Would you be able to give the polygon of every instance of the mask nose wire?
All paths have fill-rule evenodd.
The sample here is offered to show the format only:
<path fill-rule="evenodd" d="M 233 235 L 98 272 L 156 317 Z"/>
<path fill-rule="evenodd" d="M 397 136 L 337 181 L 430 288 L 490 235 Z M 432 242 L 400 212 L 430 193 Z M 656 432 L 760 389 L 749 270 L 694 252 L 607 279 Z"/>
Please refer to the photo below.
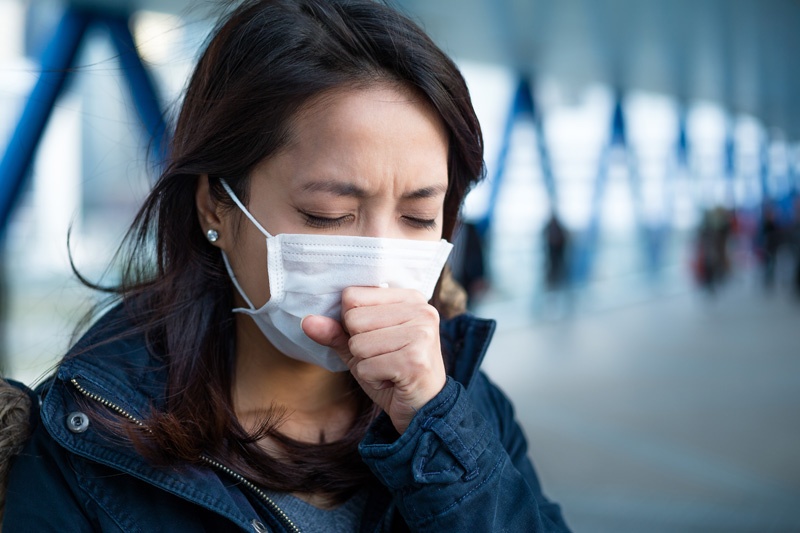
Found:
<path fill-rule="evenodd" d="M 250 220 L 264 235 L 268 237 L 273 237 L 253 216 L 246 208 L 234 193 L 224 178 L 220 178 L 220 182 L 227 193 L 236 204 Z"/>

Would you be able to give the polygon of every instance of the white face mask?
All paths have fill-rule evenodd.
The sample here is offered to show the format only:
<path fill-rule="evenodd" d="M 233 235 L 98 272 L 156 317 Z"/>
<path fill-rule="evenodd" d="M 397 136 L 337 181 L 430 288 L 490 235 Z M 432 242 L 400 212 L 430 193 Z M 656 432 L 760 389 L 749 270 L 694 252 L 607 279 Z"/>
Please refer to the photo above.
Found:
<path fill-rule="evenodd" d="M 282 353 L 295 359 L 315 364 L 332 371 L 343 371 L 348 369 L 336 352 L 313 341 L 302 331 L 301 320 L 310 313 L 341 320 L 341 292 L 349 286 L 365 286 L 416 289 L 429 300 L 452 247 L 446 240 L 428 241 L 351 236 L 302 234 L 281 234 L 273 236 L 260 225 L 235 195 L 225 180 L 221 180 L 222 185 L 236 204 L 266 237 L 270 300 L 257 310 L 239 284 L 224 251 L 223 258 L 232 282 L 250 308 L 237 308 L 232 311 L 250 315 L 268 340 Z"/>

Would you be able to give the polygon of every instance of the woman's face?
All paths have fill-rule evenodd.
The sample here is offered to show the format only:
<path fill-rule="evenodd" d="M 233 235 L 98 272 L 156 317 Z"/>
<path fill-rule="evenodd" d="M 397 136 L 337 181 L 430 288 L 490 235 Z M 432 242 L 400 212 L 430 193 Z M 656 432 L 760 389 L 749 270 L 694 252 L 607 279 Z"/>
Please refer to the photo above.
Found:
<path fill-rule="evenodd" d="M 430 105 L 412 92 L 389 86 L 376 86 L 371 88 L 346 90 L 326 95 L 315 101 L 295 119 L 292 141 L 278 153 L 259 164 L 251 174 L 248 209 L 270 234 L 292 233 L 334 234 L 438 241 L 442 236 L 443 205 L 448 183 L 448 138 L 441 120 Z M 228 254 L 231 264 L 245 292 L 258 308 L 269 299 L 265 237 L 251 222 L 242 216 L 240 224 L 233 224 L 230 211 L 222 216 L 219 246 Z"/>

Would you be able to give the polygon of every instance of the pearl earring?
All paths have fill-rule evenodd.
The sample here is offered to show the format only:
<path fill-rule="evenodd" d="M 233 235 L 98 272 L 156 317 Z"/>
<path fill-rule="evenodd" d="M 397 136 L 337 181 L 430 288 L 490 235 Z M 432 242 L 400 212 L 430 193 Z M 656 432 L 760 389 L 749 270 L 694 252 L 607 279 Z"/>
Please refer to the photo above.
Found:
<path fill-rule="evenodd" d="M 213 243 L 217 241 L 219 237 L 219 235 L 217 231 L 213 229 L 209 229 L 206 234 L 209 242 Z"/>

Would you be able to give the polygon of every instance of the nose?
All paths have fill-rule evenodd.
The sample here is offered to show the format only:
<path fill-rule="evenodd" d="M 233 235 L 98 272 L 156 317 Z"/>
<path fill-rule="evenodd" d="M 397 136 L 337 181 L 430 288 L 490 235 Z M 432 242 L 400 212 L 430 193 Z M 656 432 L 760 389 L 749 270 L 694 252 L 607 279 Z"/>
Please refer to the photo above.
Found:
<path fill-rule="evenodd" d="M 404 238 L 399 223 L 389 216 L 373 217 L 366 223 L 361 233 L 362 236 L 382 238 Z"/>
<path fill-rule="evenodd" d="M 360 235 L 362 236 L 384 238 L 404 238 L 402 223 L 396 215 L 394 206 L 385 204 L 371 206 L 372 209 L 365 210 Z"/>

